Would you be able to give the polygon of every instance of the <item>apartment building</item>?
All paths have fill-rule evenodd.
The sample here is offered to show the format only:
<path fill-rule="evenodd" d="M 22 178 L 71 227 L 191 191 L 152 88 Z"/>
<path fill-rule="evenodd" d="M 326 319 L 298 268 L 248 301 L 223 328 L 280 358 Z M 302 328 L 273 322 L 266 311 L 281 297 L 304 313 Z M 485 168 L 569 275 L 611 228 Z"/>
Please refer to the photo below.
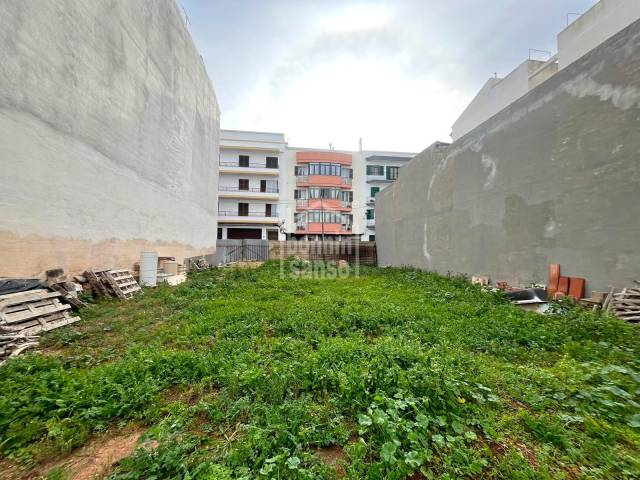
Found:
<path fill-rule="evenodd" d="M 218 239 L 252 239 L 285 240 L 285 235 L 281 221 L 282 203 L 281 192 L 284 167 L 282 160 L 285 149 L 284 134 L 278 133 L 239 131 L 235 130 L 222 130 L 220 137 L 219 179 L 218 190 Z"/>
<path fill-rule="evenodd" d="M 328 150 L 315 150 L 291 147 L 288 151 L 289 165 L 288 178 L 293 181 L 287 182 L 287 198 L 291 200 L 285 220 L 285 228 L 288 238 L 302 240 L 316 240 L 322 238 L 339 241 L 357 236 L 362 229 L 361 222 L 354 221 L 354 200 L 360 193 L 355 187 L 360 179 L 360 175 L 357 169 L 360 160 L 351 152 Z"/>
<path fill-rule="evenodd" d="M 218 239 L 313 240 L 322 239 L 340 241 L 351 239 L 375 241 L 375 195 L 397 178 L 399 169 L 413 157 L 412 152 L 340 151 L 329 149 L 312 149 L 300 147 L 289 147 L 281 133 L 221 130 L 218 199 Z"/>
<path fill-rule="evenodd" d="M 375 241 L 375 200 L 378 193 L 396 180 L 398 176 L 400 168 L 410 161 L 415 154 L 403 152 L 369 152 L 360 152 L 365 168 L 365 182 L 364 191 L 365 203 L 364 214 L 365 218 L 364 223 L 364 231 L 361 237 L 361 241 Z"/>
<path fill-rule="evenodd" d="M 453 125 L 451 134 L 452 140 L 456 141 L 543 83 L 640 18 L 640 0 L 601 0 L 557 35 L 557 53 L 544 61 L 536 60 L 531 58 L 525 61 L 503 78 L 493 77 L 487 81 Z"/>

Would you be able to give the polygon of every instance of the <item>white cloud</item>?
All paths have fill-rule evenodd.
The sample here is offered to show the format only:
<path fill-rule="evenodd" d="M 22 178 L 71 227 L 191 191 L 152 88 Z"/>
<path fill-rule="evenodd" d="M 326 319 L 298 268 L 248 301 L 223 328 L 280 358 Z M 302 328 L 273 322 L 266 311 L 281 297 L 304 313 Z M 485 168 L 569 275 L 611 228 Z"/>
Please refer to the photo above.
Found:
<path fill-rule="evenodd" d="M 482 84 L 496 71 L 505 74 L 523 60 L 532 46 L 542 48 L 555 43 L 555 35 L 564 25 L 566 11 L 583 11 L 596 0 L 539 0 L 532 2 L 517 0 L 496 0 L 490 5 L 479 0 L 457 0 L 447 3 L 436 0 L 263 0 L 236 2 L 217 0 L 181 0 L 187 3 L 196 38 L 221 101 L 223 128 L 279 131 L 286 134 L 291 143 L 299 146 L 326 147 L 331 142 L 338 148 L 356 148 L 359 136 L 363 138 L 365 148 L 420 151 L 436 140 L 449 141 L 450 127 Z"/>
<path fill-rule="evenodd" d="M 238 106 L 224 113 L 223 123 L 234 127 L 243 124 L 250 129 L 278 129 L 286 133 L 291 143 L 300 146 L 327 147 L 330 141 L 338 148 L 357 148 L 359 136 L 363 137 L 365 148 L 378 149 L 405 149 L 419 151 L 438 138 L 447 139 L 454 115 L 442 113 L 460 110 L 464 107 L 464 95 L 433 76 L 407 75 L 402 57 L 360 58 L 346 53 L 317 64 L 306 70 L 288 83 L 287 87 L 274 93 L 267 80 L 262 81 L 241 100 Z M 317 139 L 322 139 L 327 143 L 319 144 Z"/>
<path fill-rule="evenodd" d="M 391 21 L 392 15 L 392 11 L 388 5 L 380 4 L 374 4 L 370 3 L 348 4 L 342 8 L 323 16 L 319 20 L 319 25 L 322 31 L 333 33 L 353 32 L 380 28 L 386 25 Z"/>

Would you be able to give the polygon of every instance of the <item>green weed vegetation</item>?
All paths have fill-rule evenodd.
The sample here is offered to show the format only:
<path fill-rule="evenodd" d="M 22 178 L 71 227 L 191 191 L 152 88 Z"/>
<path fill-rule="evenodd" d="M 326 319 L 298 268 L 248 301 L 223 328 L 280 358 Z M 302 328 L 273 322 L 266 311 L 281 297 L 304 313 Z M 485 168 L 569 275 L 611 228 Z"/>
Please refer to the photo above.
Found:
<path fill-rule="evenodd" d="M 121 428 L 145 428 L 143 440 L 153 440 L 157 448 L 140 447 L 111 473 L 110 479 L 419 479 L 423 478 L 586 479 L 640 478 L 640 342 L 637 328 L 614 318 L 567 305 L 558 305 L 556 313 L 544 316 L 519 310 L 497 294 L 483 292 L 467 280 L 408 269 L 361 268 L 360 275 L 337 279 L 281 278 L 279 263 L 269 263 L 256 270 L 221 269 L 192 275 L 186 285 L 145 290 L 144 295 L 128 302 L 107 302 L 85 308 L 81 324 L 46 335 L 42 353 L 22 356 L 0 367 L 0 454 L 11 462 L 31 466 L 54 459 L 82 445 L 101 432 L 117 433 Z"/>

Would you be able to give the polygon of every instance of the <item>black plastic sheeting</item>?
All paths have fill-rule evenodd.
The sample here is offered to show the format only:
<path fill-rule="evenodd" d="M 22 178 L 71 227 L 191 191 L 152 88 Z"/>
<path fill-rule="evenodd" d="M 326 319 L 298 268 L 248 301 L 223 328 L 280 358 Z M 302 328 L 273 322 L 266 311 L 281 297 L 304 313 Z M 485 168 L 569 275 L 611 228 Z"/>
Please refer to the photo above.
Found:
<path fill-rule="evenodd" d="M 47 288 L 46 284 L 41 281 L 37 279 L 8 278 L 7 278 L 0 278 L 0 295 L 22 292 L 42 288 Z"/>
<path fill-rule="evenodd" d="M 545 289 L 533 288 L 509 292 L 505 292 L 505 296 L 512 301 L 525 301 L 536 300 L 542 302 L 547 301 L 547 293 Z"/>

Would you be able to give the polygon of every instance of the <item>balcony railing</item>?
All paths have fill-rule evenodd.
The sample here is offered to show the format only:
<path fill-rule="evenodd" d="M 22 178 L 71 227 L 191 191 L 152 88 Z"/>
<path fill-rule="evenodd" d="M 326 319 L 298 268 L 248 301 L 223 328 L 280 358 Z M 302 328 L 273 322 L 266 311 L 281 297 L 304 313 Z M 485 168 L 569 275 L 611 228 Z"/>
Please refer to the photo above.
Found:
<path fill-rule="evenodd" d="M 308 223 L 304 222 L 297 222 L 296 225 L 296 230 L 307 230 L 308 228 Z M 343 224 L 341 225 L 342 231 L 352 231 L 353 226 L 350 224 Z M 331 234 L 328 231 L 327 234 Z M 335 224 L 330 224 L 333 225 Z"/>
<path fill-rule="evenodd" d="M 371 205 L 375 204 L 375 198 L 374 196 L 370 196 L 368 197 L 367 198 L 367 204 Z"/>
<path fill-rule="evenodd" d="M 296 199 L 296 207 L 299 208 L 307 208 L 309 205 L 309 199 Z M 351 208 L 352 204 L 352 202 L 348 201 L 340 201 L 340 204 L 341 208 Z M 320 202 L 320 199 L 310 199 L 316 201 Z M 325 200 L 337 200 L 335 199 L 322 199 Z M 324 209 L 329 210 L 329 208 L 326 208 L 326 204 Z M 317 208 L 322 208 L 323 206 L 321 205 Z"/>
<path fill-rule="evenodd" d="M 218 166 L 230 167 L 253 168 L 274 169 L 278 169 L 278 166 L 269 166 L 265 164 L 251 162 L 247 163 L 241 163 L 237 161 L 220 161 Z"/>
<path fill-rule="evenodd" d="M 241 188 L 233 186 L 219 186 L 219 191 L 230 192 L 243 192 L 266 193 L 279 193 L 278 187 L 267 187 L 266 189 L 256 188 Z"/>
<path fill-rule="evenodd" d="M 217 215 L 222 216 L 251 217 L 258 217 L 277 218 L 278 214 L 277 211 L 273 211 L 269 214 L 266 212 L 250 212 L 228 211 L 219 211 Z"/>
<path fill-rule="evenodd" d="M 342 186 L 343 185 L 352 185 L 353 180 L 352 179 L 352 178 L 345 177 L 331 176 L 340 178 Z M 309 182 L 309 176 L 305 175 L 298 175 L 300 176 L 296 176 L 296 182 L 299 183 L 305 183 Z"/>

